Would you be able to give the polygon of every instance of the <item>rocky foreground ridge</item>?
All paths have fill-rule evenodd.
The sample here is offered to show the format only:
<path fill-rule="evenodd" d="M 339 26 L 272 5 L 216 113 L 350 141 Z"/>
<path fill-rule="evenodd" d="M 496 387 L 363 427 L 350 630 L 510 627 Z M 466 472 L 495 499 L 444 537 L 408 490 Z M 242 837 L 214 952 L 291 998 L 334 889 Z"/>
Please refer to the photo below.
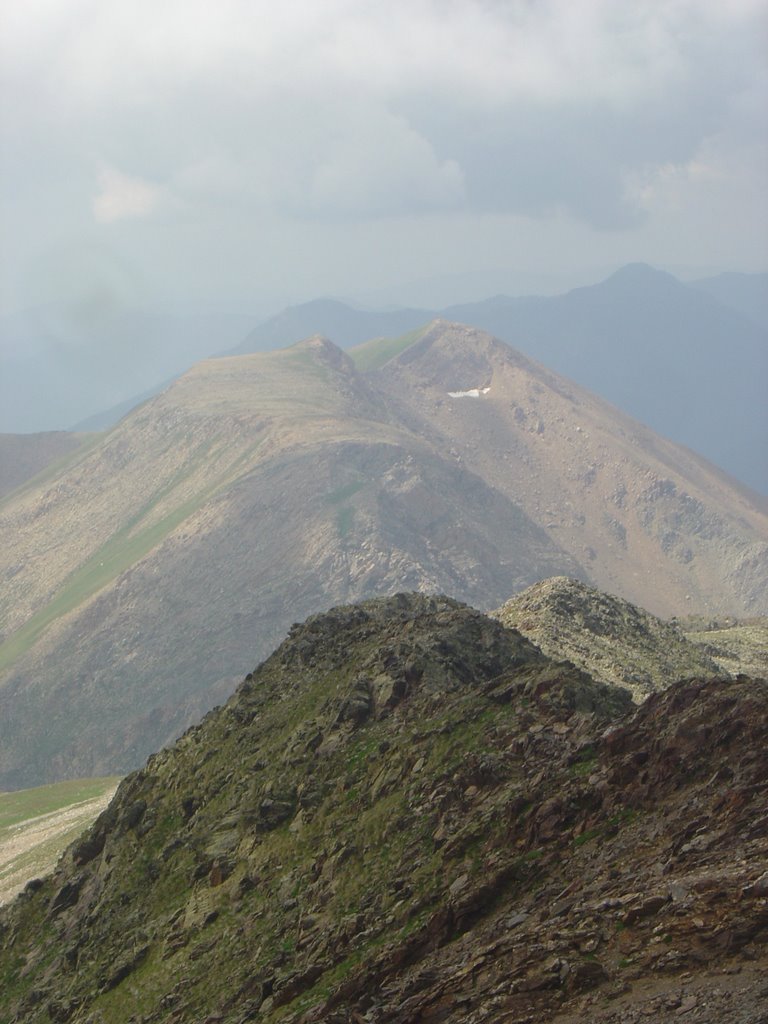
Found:
<path fill-rule="evenodd" d="M 52 878 L 34 883 L 0 915 L 0 1019 L 16 1022 L 240 1024 L 245 1021 L 494 1024 L 589 1020 L 628 1023 L 642 1020 L 750 1024 L 766 1019 L 768 952 L 768 686 L 764 680 L 687 680 L 633 708 L 628 691 L 599 684 L 573 666 L 549 660 L 519 633 L 451 599 L 402 595 L 337 609 L 293 627 L 286 641 L 242 683 L 232 698 L 122 784 L 111 806 L 67 853 Z"/>

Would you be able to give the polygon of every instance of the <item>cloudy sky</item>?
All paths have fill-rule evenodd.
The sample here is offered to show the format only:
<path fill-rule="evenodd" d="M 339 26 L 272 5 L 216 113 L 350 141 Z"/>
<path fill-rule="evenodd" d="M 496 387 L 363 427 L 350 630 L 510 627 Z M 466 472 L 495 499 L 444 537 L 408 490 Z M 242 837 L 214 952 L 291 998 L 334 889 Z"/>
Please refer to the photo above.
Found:
<path fill-rule="evenodd" d="M 2 312 L 55 301 L 260 311 L 321 295 L 397 297 L 410 281 L 498 271 L 509 275 L 509 292 L 528 282 L 583 283 L 637 259 L 684 274 L 768 270 L 768 72 L 766 58 L 768 4 L 760 0 L 303 0 L 29 0 L 3 0 L 0 51 L 2 110 Z"/>

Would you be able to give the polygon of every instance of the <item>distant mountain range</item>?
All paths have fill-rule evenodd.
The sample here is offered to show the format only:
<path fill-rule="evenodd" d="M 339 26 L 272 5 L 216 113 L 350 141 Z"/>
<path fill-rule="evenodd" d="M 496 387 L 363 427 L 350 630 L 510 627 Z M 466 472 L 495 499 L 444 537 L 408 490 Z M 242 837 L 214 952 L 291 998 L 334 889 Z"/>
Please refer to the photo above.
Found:
<path fill-rule="evenodd" d="M 768 330 L 768 274 L 721 273 L 715 276 L 691 282 L 690 286 L 708 294 L 724 305 L 730 307 L 763 328 Z"/>
<path fill-rule="evenodd" d="M 441 311 L 405 310 L 387 314 L 367 314 L 332 301 L 314 302 L 289 309 L 255 329 L 233 352 L 263 351 L 279 338 L 287 345 L 319 330 L 344 346 L 414 328 L 435 315 L 484 329 L 540 362 L 584 386 L 676 442 L 687 445 L 761 493 L 768 494 L 768 348 L 768 275 L 725 274 L 689 285 L 643 264 L 632 264 L 598 284 L 551 297 L 512 298 L 502 295 L 481 302 L 449 307 Z"/>
<path fill-rule="evenodd" d="M 768 493 L 768 403 L 763 399 L 768 385 L 768 332 L 704 292 L 681 284 L 673 277 L 639 264 L 625 268 L 598 286 L 578 289 L 553 299 L 492 300 L 485 304 L 454 308 L 445 313 L 452 319 L 469 322 L 493 333 L 608 400 L 663 435 L 694 449 L 762 493 Z"/>
<path fill-rule="evenodd" d="M 104 429 L 164 382 L 179 375 L 200 359 L 235 343 L 252 327 L 252 318 L 238 314 L 174 314 L 144 310 L 74 309 L 59 305 L 30 310 L 0 318 L 0 430 L 9 433 Z"/>
<path fill-rule="evenodd" d="M 219 354 L 239 355 L 281 348 L 318 334 L 331 338 L 342 348 L 348 348 L 372 339 L 399 336 L 415 328 L 423 326 L 438 314 L 434 311 L 419 309 L 402 309 L 380 312 L 355 309 L 335 299 L 319 299 L 288 308 L 255 328 L 235 348 Z"/>
<path fill-rule="evenodd" d="M 687 284 L 643 264 L 632 264 L 598 284 L 555 296 L 518 298 L 501 295 L 483 301 L 439 309 L 363 310 L 326 298 L 290 307 L 254 328 L 250 319 L 241 315 L 174 316 L 136 311 L 39 310 L 0 321 L 0 430 L 23 432 L 58 429 L 99 430 L 115 424 L 133 406 L 156 393 L 197 360 L 215 353 L 240 354 L 277 349 L 319 333 L 345 348 L 379 337 L 396 337 L 440 317 L 485 329 L 558 372 L 563 373 L 676 442 L 686 444 L 762 494 L 768 494 L 768 404 L 763 400 L 768 383 L 768 275 L 728 273 Z"/>
<path fill-rule="evenodd" d="M 294 620 L 328 606 L 405 589 L 450 593 L 484 608 L 493 608 L 543 577 L 564 574 L 608 590 L 662 615 L 681 613 L 754 615 L 768 612 L 768 514 L 758 499 L 710 464 L 482 331 L 441 321 L 402 337 L 369 342 L 347 353 L 319 336 L 278 352 L 205 360 L 160 394 L 10 494 L 0 506 L 4 543 L 0 556 L 0 788 L 15 788 L 59 777 L 122 773 L 138 764 L 230 692 L 249 660 L 267 654 Z"/>

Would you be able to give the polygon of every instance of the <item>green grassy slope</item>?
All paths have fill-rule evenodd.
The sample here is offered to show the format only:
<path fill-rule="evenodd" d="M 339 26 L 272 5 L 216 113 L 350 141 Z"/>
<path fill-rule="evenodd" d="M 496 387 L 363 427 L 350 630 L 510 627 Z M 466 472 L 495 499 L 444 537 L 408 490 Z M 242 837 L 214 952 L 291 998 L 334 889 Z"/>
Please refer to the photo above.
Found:
<path fill-rule="evenodd" d="M 66 781 L 26 790 L 0 794 L 0 903 L 8 901 L 31 879 L 40 877 L 52 871 L 60 855 L 69 844 L 88 827 L 112 795 L 119 781 L 117 776 Z"/>
<path fill-rule="evenodd" d="M 362 372 L 366 372 L 378 369 L 401 352 L 405 350 L 421 338 L 429 325 L 425 325 L 396 338 L 380 338 L 374 339 L 349 349 L 348 353 L 353 360 L 357 369 Z"/>
<path fill-rule="evenodd" d="M 200 508 L 252 467 L 271 424 L 277 430 L 286 419 L 305 424 L 307 419 L 337 419 L 345 417 L 347 397 L 336 385 L 337 372 L 344 374 L 341 353 L 324 343 L 311 340 L 280 351 L 243 357 L 214 359 L 196 365 L 149 409 L 145 406 L 108 435 L 97 435 L 82 447 L 44 471 L 8 500 L 10 530 L 15 522 L 12 502 L 22 495 L 39 495 L 39 501 L 48 500 L 47 488 L 72 490 L 65 473 L 74 466 L 78 468 L 77 494 L 108 495 L 97 514 L 110 521 L 103 542 L 85 551 L 77 539 L 83 529 L 72 528 L 73 514 L 64 510 L 62 520 L 51 525 L 68 541 L 52 543 L 62 567 L 46 564 L 47 575 L 61 577 L 49 596 L 20 625 L 7 631 L 0 648 L 0 673 L 4 673 L 37 643 L 51 624 L 80 607 L 154 549 Z M 117 475 L 111 469 L 109 449 L 99 452 L 98 445 L 109 437 L 114 448 L 144 451 L 140 466 L 130 463 Z M 21 550 L 13 557 L 18 565 L 29 564 L 29 551 Z M 83 528 L 92 536 L 97 536 L 98 523 L 91 521 Z M 147 417 L 163 423 L 147 430 Z M 210 425 L 210 431 L 199 431 L 201 419 Z M 93 456 L 88 467 L 82 463 L 87 454 Z M 77 550 L 72 556 L 64 554 L 67 547 Z"/>

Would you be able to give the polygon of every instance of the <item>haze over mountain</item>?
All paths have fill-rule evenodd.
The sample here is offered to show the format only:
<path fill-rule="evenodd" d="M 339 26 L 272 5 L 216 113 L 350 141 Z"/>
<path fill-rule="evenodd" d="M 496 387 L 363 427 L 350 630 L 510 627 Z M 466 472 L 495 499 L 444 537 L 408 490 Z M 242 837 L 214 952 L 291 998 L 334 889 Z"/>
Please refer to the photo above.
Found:
<path fill-rule="evenodd" d="M 583 284 L 584 266 L 607 268 L 639 258 L 660 266 L 764 271 L 768 269 L 765 138 L 768 104 L 765 70 L 765 10 L 760 0 L 633 1 L 591 0 L 585 13 L 581 4 L 452 0 L 450 4 L 393 0 L 385 6 L 336 0 L 287 8 L 279 17 L 264 0 L 206 4 L 197 18 L 181 0 L 139 1 L 130 18 L 119 0 L 106 0 L 92 18 L 93 0 L 49 0 L 43 5 L 16 4 L 1 39 L 4 95 L 14 98 L 0 124 L 2 224 L 13 244 L 0 254 L 0 311 L 39 308 L 58 298 L 80 307 L 96 295 L 159 308 L 195 306 L 251 310 L 254 300 L 274 311 L 298 298 L 400 290 L 410 281 L 498 269 Z"/>
<path fill-rule="evenodd" d="M 43 470 L 56 460 L 74 451 L 84 443 L 85 439 L 83 435 L 69 432 L 60 431 L 35 434 L 0 434 L 0 499 Z"/>
<path fill-rule="evenodd" d="M 97 430 L 111 426 L 130 409 L 168 385 L 169 380 L 202 356 L 274 350 L 320 332 L 344 348 L 381 336 L 396 337 L 439 316 L 486 329 L 554 369 L 571 377 L 672 439 L 688 445 L 763 494 L 768 494 L 768 416 L 762 396 L 768 376 L 768 291 L 766 275 L 724 274 L 685 286 L 670 275 L 642 265 L 629 265 L 599 284 L 548 297 L 512 298 L 504 295 L 439 311 L 423 309 L 363 310 L 333 299 L 319 299 L 286 309 L 257 326 L 244 316 L 162 317 L 94 310 L 90 318 L 63 312 L 28 318 L 19 325 L 0 324 L 0 336 L 9 332 L 7 349 L 25 352 L 24 359 L 4 357 L 0 377 L 6 397 L 3 423 L 14 432 L 52 429 Z"/>
<path fill-rule="evenodd" d="M 0 47 L 0 430 L 19 436 L 0 516 L 0 790 L 109 772 L 126 777 L 112 806 L 63 858 L 52 880 L 31 878 L 15 906 L 0 909 L 0 1024 L 766 1024 L 768 949 L 768 687 L 759 674 L 768 664 L 768 334 L 762 290 L 768 268 L 766 4 L 760 1 L 391 0 L 387 3 L 145 0 L 48 0 L 4 5 Z M 556 651 L 652 692 L 640 706 L 575 665 L 555 661 L 485 612 L 546 589 L 570 593 Z M 662 620 L 672 615 L 706 637 L 703 663 Z M 41 436 L 52 430 L 91 434 L 75 447 Z M 540 602 L 538 626 L 561 610 Z M 713 680 L 709 661 L 735 675 Z"/>
<path fill-rule="evenodd" d="M 553 299 L 496 300 L 447 310 L 444 315 L 486 329 L 605 398 L 673 440 L 688 445 L 757 490 L 768 494 L 768 404 L 764 400 L 768 371 L 768 332 L 706 294 L 681 284 L 672 276 L 639 264 L 623 268 L 600 285 L 575 290 Z"/>
<path fill-rule="evenodd" d="M 400 309 L 378 312 L 353 308 L 338 300 L 328 298 L 315 300 L 288 308 L 256 327 L 234 349 L 222 354 L 239 355 L 285 347 L 317 333 L 332 338 L 336 344 L 344 349 L 381 336 L 396 337 L 427 323 L 435 314 L 423 309 Z"/>
<path fill-rule="evenodd" d="M 423 325 L 432 314 L 485 329 L 528 355 L 583 385 L 672 440 L 689 446 L 759 492 L 768 495 L 768 404 L 763 400 L 768 380 L 768 328 L 745 313 L 763 308 L 764 275 L 724 275 L 692 287 L 663 272 L 641 264 L 628 265 L 601 283 L 556 296 L 516 298 L 500 295 L 482 302 L 449 307 L 436 315 L 419 310 L 364 314 L 331 300 L 291 308 L 254 330 L 236 351 L 263 350 L 281 335 L 286 345 L 318 330 L 346 345 L 390 333 L 388 323 L 403 331 Z"/>
<path fill-rule="evenodd" d="M 15 433 L 70 430 L 87 418 L 131 399 L 134 405 L 141 394 L 184 371 L 196 361 L 233 344 L 252 326 L 253 318 L 242 314 L 214 313 L 177 314 L 111 306 L 108 296 L 95 295 L 86 303 L 77 306 L 53 305 L 0 318 L 0 431 Z"/>
<path fill-rule="evenodd" d="M 736 310 L 762 327 L 768 330 L 768 273 L 758 274 L 749 274 L 729 272 L 691 282 L 691 286 L 707 293 L 723 304 Z"/>
<path fill-rule="evenodd" d="M 0 787 L 15 788 L 58 777 L 117 774 L 135 766 L 232 689 L 246 657 L 266 655 L 294 619 L 333 604 L 402 589 L 449 592 L 490 609 L 544 576 L 569 575 L 608 589 L 662 615 L 684 612 L 764 614 L 768 597 L 768 520 L 764 510 L 718 470 L 482 332 L 438 321 L 426 331 L 360 346 L 351 357 L 318 337 L 275 353 L 205 360 L 87 449 L 8 497 L 0 509 L 4 535 L 0 704 Z"/>
<path fill-rule="evenodd" d="M 451 1024 L 545 1024 L 549 1022 L 755 1024 L 764 1019 L 767 952 L 768 685 L 765 680 L 687 680 L 653 696 L 634 712 L 627 691 L 596 682 L 570 664 L 552 662 L 519 633 L 449 598 L 403 594 L 334 610 L 295 625 L 273 655 L 247 675 L 232 699 L 122 782 L 110 806 L 65 853 L 51 878 L 32 880 L 13 904 L 0 910 L 0 1015 L 8 1024 L 168 1022 L 319 1024 L 447 1022 Z"/>

